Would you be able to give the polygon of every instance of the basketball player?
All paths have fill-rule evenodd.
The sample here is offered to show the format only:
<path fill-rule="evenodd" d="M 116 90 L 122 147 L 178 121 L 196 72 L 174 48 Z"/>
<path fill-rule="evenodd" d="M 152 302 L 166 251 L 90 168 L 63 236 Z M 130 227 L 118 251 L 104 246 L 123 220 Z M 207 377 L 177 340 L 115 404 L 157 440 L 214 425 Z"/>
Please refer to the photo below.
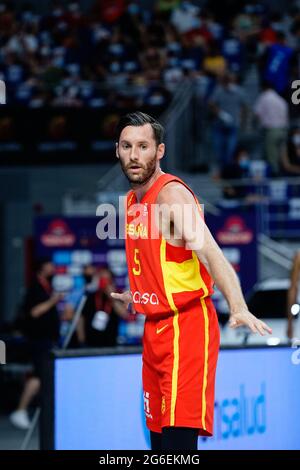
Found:
<path fill-rule="evenodd" d="M 224 295 L 230 307 L 230 326 L 235 328 L 246 324 L 253 333 L 271 333 L 271 329 L 248 311 L 237 276 L 205 225 L 201 208 L 194 193 L 182 180 L 161 170 L 159 161 L 164 157 L 163 128 L 154 118 L 141 112 L 134 112 L 121 118 L 117 130 L 116 156 L 133 189 L 127 194 L 126 233 L 126 251 L 130 288 L 129 292 L 112 294 L 113 298 L 121 300 L 126 304 L 132 303 L 134 310 L 146 316 L 143 339 L 143 386 L 146 423 L 150 433 L 152 450 L 197 450 L 198 435 L 211 436 L 213 432 L 213 421 L 215 376 L 219 347 L 219 329 L 217 316 L 211 299 L 213 280 Z M 175 209 L 159 213 L 158 208 L 171 208 Z"/>

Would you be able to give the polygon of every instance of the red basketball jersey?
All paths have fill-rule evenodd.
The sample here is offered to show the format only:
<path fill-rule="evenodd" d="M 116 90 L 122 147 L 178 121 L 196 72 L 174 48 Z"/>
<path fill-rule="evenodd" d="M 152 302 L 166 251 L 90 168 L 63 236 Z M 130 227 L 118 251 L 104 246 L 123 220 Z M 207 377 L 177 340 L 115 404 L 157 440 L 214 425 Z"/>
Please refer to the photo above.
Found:
<path fill-rule="evenodd" d="M 134 306 L 136 311 L 152 318 L 163 318 L 168 315 L 185 311 L 199 303 L 199 299 L 209 296 L 213 293 L 213 282 L 205 267 L 199 260 L 195 252 L 184 247 L 177 247 L 172 245 L 159 233 L 154 220 L 154 213 L 151 209 L 152 205 L 156 203 L 157 197 L 162 187 L 172 181 L 181 183 L 192 193 L 201 211 L 198 200 L 192 190 L 179 178 L 170 174 L 162 174 L 154 183 L 138 204 L 134 191 L 130 191 L 127 195 L 126 206 L 126 252 L 128 268 L 130 289 L 132 293 Z"/>

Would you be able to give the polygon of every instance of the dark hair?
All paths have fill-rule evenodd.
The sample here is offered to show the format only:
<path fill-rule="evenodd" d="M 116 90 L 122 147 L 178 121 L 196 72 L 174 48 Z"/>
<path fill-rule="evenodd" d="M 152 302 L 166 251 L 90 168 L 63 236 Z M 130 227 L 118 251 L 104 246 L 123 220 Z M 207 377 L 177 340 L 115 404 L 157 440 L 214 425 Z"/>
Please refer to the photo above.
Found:
<path fill-rule="evenodd" d="M 41 257 L 43 258 L 36 259 L 34 262 L 34 268 L 37 273 L 41 272 L 45 264 L 52 263 L 52 259 L 48 257 Z"/>
<path fill-rule="evenodd" d="M 272 89 L 274 90 L 274 86 L 273 83 L 266 79 L 263 79 L 261 83 L 261 87 L 263 90 Z"/>
<path fill-rule="evenodd" d="M 242 145 L 238 145 L 235 150 L 233 156 L 232 160 L 237 163 L 240 156 L 240 154 L 244 152 L 249 153 L 249 152 L 246 146 Z"/>
<path fill-rule="evenodd" d="M 158 145 L 163 142 L 164 131 L 164 127 L 155 119 L 151 116 L 145 113 L 138 111 L 131 113 L 129 113 L 121 117 L 117 126 L 116 127 L 116 133 L 117 139 L 119 142 L 120 135 L 123 129 L 127 126 L 142 126 L 149 123 L 151 125 L 156 143 Z"/>
<path fill-rule="evenodd" d="M 277 41 L 279 41 L 283 42 L 286 38 L 286 36 L 284 32 L 280 31 L 279 30 L 276 34 Z"/>

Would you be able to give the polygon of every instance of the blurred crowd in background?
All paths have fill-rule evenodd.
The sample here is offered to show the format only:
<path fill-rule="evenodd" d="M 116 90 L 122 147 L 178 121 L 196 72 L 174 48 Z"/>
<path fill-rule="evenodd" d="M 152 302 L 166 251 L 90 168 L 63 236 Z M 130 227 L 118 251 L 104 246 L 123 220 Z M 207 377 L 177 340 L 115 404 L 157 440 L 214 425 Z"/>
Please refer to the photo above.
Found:
<path fill-rule="evenodd" d="M 203 115 L 207 110 L 215 161 L 218 168 L 217 176 L 233 179 L 249 176 L 249 158 L 239 148 L 239 136 L 252 116 L 262 129 L 263 152 L 266 165 L 264 176 L 288 175 L 295 176 L 300 174 L 300 129 L 290 124 L 291 83 L 299 77 L 300 25 L 300 6 L 298 1 L 289 2 L 283 14 L 257 1 L 225 2 L 221 5 L 215 1 L 197 2 L 173 0 L 159 0 L 151 2 L 140 2 L 121 0 L 95 0 L 87 9 L 75 0 L 51 2 L 46 13 L 38 13 L 33 3 L 23 4 L 21 9 L 15 10 L 12 2 L 8 0 L 0 3 L 0 78 L 6 81 L 8 104 L 36 108 L 48 106 L 55 107 L 131 108 L 167 106 L 179 84 L 189 79 L 195 88 Z M 249 78 L 254 72 L 258 78 L 259 88 L 253 95 L 253 83 Z M 230 199 L 230 190 L 224 196 Z"/>
<path fill-rule="evenodd" d="M 201 8 L 193 1 L 163 0 L 148 2 L 148 8 L 141 7 L 141 2 L 121 0 L 96 0 L 90 8 L 83 10 L 78 1 L 61 2 L 57 0 L 50 3 L 48 14 L 38 14 L 33 2 L 24 5 L 20 11 L 16 12 L 12 2 L 8 0 L 0 2 L 0 76 L 7 84 L 10 103 L 36 107 L 48 105 L 57 106 L 88 106 L 99 107 L 116 102 L 121 106 L 161 105 L 167 103 L 174 88 L 185 76 L 200 81 L 205 97 L 209 97 L 215 88 L 217 80 L 226 71 L 234 72 L 237 81 L 243 80 L 250 64 L 255 64 L 262 80 L 268 80 L 282 96 L 286 96 L 292 79 L 297 77 L 298 70 L 297 55 L 300 45 L 300 19 L 298 2 L 289 2 L 286 11 L 282 14 L 271 10 L 259 2 L 228 2 L 236 5 L 226 11 L 226 1 L 222 7 L 216 1 L 206 1 Z"/>

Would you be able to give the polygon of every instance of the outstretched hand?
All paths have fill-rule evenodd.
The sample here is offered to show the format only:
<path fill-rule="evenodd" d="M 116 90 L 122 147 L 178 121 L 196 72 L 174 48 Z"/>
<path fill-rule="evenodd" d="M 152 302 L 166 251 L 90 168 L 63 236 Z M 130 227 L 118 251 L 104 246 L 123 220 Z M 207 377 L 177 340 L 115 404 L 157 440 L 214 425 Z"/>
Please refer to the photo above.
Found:
<path fill-rule="evenodd" d="M 234 329 L 235 329 L 241 326 L 248 326 L 253 333 L 259 333 L 262 337 L 267 333 L 272 335 L 272 329 L 264 322 L 255 317 L 255 316 L 246 309 L 242 309 L 241 311 L 230 314 L 229 322 L 229 326 Z"/>
<path fill-rule="evenodd" d="M 122 293 L 113 292 L 112 291 L 111 296 L 113 299 L 121 301 L 125 306 L 127 309 L 130 303 L 131 304 L 133 300 L 132 297 L 131 293 L 130 291 L 126 291 Z M 134 312 L 133 306 L 132 308 L 133 312 Z"/>

